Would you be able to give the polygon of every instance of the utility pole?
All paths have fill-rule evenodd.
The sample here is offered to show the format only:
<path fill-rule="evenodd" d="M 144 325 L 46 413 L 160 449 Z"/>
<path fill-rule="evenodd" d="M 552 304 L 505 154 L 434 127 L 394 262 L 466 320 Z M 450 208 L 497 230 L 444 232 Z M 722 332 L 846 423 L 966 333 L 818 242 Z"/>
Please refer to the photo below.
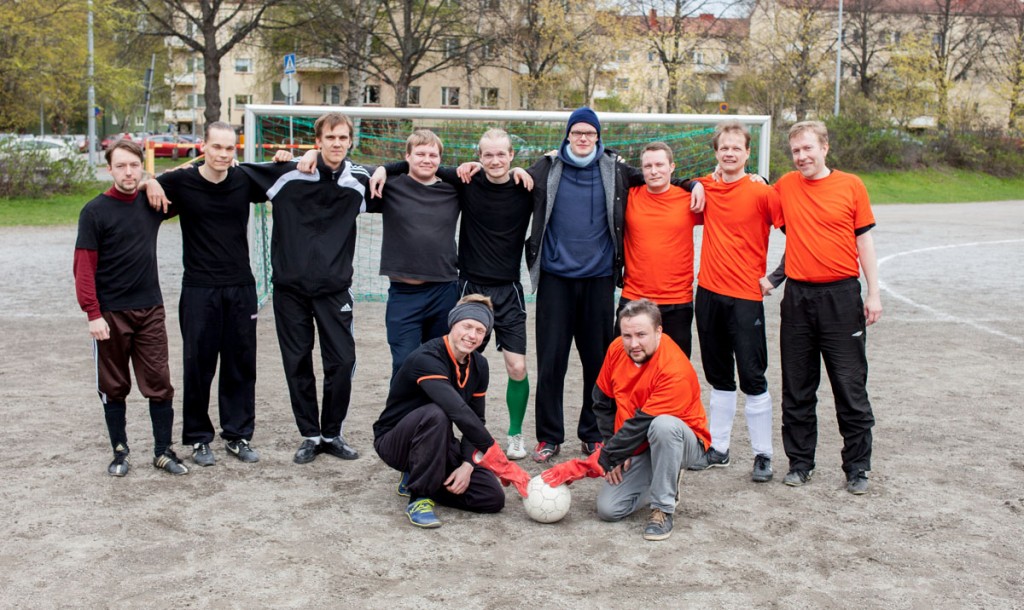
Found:
<path fill-rule="evenodd" d="M 94 43 L 93 20 L 93 0 L 88 0 L 88 34 L 87 38 L 88 58 L 87 76 L 88 84 L 88 109 L 87 126 L 88 162 L 92 168 L 97 164 L 96 151 L 97 140 L 96 127 L 96 104 L 94 78 Z"/>
<path fill-rule="evenodd" d="M 839 0 L 838 5 L 838 32 L 836 58 L 835 92 L 834 115 L 838 117 L 840 110 L 840 88 L 842 72 L 841 59 L 843 40 L 843 0 Z"/>

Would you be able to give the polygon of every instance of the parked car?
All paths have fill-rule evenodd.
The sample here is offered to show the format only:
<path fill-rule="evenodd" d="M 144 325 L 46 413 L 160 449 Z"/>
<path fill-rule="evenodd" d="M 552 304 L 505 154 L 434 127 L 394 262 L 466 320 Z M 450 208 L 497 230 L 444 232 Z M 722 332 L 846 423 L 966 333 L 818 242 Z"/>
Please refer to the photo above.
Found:
<path fill-rule="evenodd" d="M 51 161 L 72 160 L 78 159 L 79 155 L 72 146 L 62 140 L 53 138 L 19 138 L 5 141 L 3 145 L 4 149 L 16 154 L 35 152 L 45 157 Z"/>
<path fill-rule="evenodd" d="M 143 144 L 144 149 L 152 145 L 155 157 L 194 157 L 198 154 L 202 154 L 202 142 L 201 138 L 197 144 L 192 138 L 192 136 L 168 134 L 155 134 L 147 137 Z M 182 145 L 188 145 L 188 148 Z"/>
<path fill-rule="evenodd" d="M 106 150 L 116 142 L 122 139 L 133 140 L 132 134 L 126 132 L 122 133 L 119 133 L 108 136 L 101 141 L 102 150 Z"/>

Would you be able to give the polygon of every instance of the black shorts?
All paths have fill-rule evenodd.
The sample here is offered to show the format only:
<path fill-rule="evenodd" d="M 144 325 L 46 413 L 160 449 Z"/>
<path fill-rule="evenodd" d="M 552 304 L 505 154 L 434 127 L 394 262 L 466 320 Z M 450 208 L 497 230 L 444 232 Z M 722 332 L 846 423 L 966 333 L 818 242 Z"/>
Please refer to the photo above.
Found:
<path fill-rule="evenodd" d="M 460 298 L 468 294 L 480 294 L 491 298 L 494 308 L 495 320 L 494 329 L 496 337 L 496 349 L 525 356 L 527 343 L 525 298 L 522 285 L 519 281 L 498 285 L 483 285 L 459 279 L 459 294 Z M 482 352 L 489 342 L 490 336 L 486 337 L 478 350 Z"/>

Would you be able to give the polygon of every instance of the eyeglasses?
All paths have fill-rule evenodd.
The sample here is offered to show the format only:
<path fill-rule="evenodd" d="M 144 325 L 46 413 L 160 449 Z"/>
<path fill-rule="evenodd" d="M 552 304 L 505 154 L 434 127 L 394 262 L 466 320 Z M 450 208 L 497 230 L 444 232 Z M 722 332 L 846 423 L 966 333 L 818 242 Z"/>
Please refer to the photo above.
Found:
<path fill-rule="evenodd" d="M 581 131 L 573 130 L 568 133 L 572 138 L 579 139 L 583 138 L 594 139 L 598 138 L 598 132 L 594 131 Z"/>

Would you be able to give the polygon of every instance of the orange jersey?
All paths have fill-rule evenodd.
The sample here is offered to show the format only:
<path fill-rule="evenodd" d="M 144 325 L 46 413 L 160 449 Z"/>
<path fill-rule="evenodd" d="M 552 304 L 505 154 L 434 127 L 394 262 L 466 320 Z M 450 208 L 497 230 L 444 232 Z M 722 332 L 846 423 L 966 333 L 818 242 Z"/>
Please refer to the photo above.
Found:
<path fill-rule="evenodd" d="M 691 194 L 680 187 L 672 186 L 665 193 L 651 194 L 645 186 L 630 188 L 625 214 L 624 254 L 625 260 L 624 286 L 621 295 L 630 300 L 646 298 L 662 305 L 688 303 L 693 301 L 694 263 L 693 228 L 700 221 L 690 210 Z"/>
<path fill-rule="evenodd" d="M 625 421 L 633 417 L 638 409 L 649 416 L 672 415 L 683 421 L 708 448 L 711 442 L 706 413 L 701 401 L 700 384 L 691 363 L 675 342 L 666 334 L 662 334 L 659 346 L 652 358 L 638 367 L 629 356 L 620 337 L 613 341 L 609 347 L 597 381 L 598 388 L 615 401 L 616 408 L 614 429 L 617 433 Z"/>
<path fill-rule="evenodd" d="M 866 188 L 858 176 L 833 169 L 827 177 L 817 180 L 808 180 L 796 171 L 788 173 L 776 181 L 775 188 L 779 194 L 786 228 L 785 270 L 787 277 L 804 282 L 825 283 L 860 276 L 856 235 L 872 227 L 875 223 Z"/>
<path fill-rule="evenodd" d="M 765 274 L 769 235 L 772 226 L 782 227 L 783 219 L 778 195 L 770 186 L 753 182 L 746 175 L 733 183 L 716 182 L 709 177 L 700 179 L 705 189 L 706 201 L 699 273 L 699 286 L 718 294 L 741 299 L 761 301 L 762 297 L 759 281 Z"/>

